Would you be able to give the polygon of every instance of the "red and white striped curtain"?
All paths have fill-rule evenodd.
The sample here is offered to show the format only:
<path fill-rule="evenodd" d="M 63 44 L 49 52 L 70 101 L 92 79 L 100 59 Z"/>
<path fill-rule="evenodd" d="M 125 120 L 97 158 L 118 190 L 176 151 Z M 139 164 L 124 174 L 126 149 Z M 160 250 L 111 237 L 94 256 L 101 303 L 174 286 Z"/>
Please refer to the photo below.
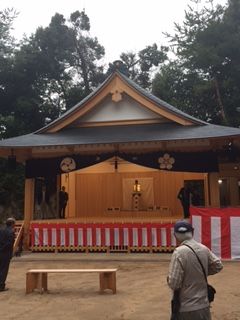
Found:
<path fill-rule="evenodd" d="M 199 208 L 193 207 L 189 210 L 191 210 L 192 223 L 194 228 L 194 236 L 195 240 L 200 242 L 204 244 L 208 247 L 219 257 L 226 259 L 240 259 L 240 208 Z"/>
<path fill-rule="evenodd" d="M 58 224 L 32 223 L 31 226 L 31 246 L 36 248 L 37 247 L 111 247 L 115 246 L 138 247 L 176 247 L 176 242 L 173 233 L 173 224 L 126 224 L 122 223 L 106 224 L 84 224 L 78 223 L 74 224 L 70 223 L 63 224 L 63 223 Z"/>

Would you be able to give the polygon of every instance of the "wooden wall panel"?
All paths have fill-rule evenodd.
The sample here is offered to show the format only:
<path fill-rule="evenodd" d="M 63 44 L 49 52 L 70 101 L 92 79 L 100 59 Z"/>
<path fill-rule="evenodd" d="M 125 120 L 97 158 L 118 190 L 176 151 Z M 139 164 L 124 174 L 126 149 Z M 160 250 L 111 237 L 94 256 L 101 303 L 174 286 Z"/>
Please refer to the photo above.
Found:
<path fill-rule="evenodd" d="M 169 214 L 172 216 L 182 216 L 182 209 L 179 201 L 177 198 L 177 194 L 179 190 L 183 185 L 183 180 L 204 179 L 204 174 L 178 173 L 158 171 L 147 172 L 101 173 L 80 173 L 76 175 L 76 188 L 75 192 L 76 196 L 76 217 L 89 219 L 89 217 L 98 218 L 122 218 L 127 217 L 138 218 L 145 217 L 149 219 L 152 217 L 157 217 L 159 212 L 150 211 L 140 212 L 113 212 L 106 210 L 109 208 L 122 208 L 122 179 L 127 178 L 139 179 L 142 178 L 153 178 L 154 190 L 154 204 L 158 207 L 167 207 L 170 209 Z"/>
<path fill-rule="evenodd" d="M 87 215 L 95 216 L 98 211 L 103 209 L 102 208 L 102 194 L 101 189 L 102 191 L 102 175 L 97 174 L 95 175 L 87 175 L 83 174 L 85 175 L 78 176 L 76 182 L 76 204 L 77 216 L 89 216 Z"/>

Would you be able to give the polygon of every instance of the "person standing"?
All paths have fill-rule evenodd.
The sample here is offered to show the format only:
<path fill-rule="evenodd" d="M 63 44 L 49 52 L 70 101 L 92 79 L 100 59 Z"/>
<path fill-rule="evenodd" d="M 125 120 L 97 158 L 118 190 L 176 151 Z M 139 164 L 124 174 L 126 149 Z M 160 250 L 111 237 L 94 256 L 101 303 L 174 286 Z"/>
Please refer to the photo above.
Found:
<path fill-rule="evenodd" d="M 215 274 L 222 270 L 223 266 L 221 260 L 207 248 L 207 247 L 193 239 L 193 234 L 194 230 L 191 224 L 183 220 L 177 222 L 174 227 L 174 234 L 179 246 L 174 251 L 171 259 L 167 281 L 168 285 L 175 293 L 178 292 L 179 302 L 179 309 L 177 317 L 178 320 L 210 320 L 211 318 L 209 301 L 208 300 L 207 283 L 201 266 L 196 255 L 199 257 L 205 271 L 206 276 Z"/>
<path fill-rule="evenodd" d="M 8 290 L 5 285 L 5 282 L 8 274 L 9 266 L 13 253 L 13 249 L 15 237 L 14 227 L 15 225 L 15 219 L 13 218 L 8 218 L 6 222 L 6 224 L 5 228 L 0 229 L 0 292 Z"/>
<path fill-rule="evenodd" d="M 67 205 L 68 199 L 68 194 L 65 190 L 65 188 L 63 185 L 61 189 L 59 192 L 59 216 L 61 219 L 65 219 L 65 210 Z"/>
<path fill-rule="evenodd" d="M 183 209 L 183 214 L 185 219 L 188 219 L 190 216 L 190 210 L 189 212 L 190 206 L 192 193 L 190 188 L 187 186 L 181 188 L 177 196 L 177 197 L 181 202 Z"/>

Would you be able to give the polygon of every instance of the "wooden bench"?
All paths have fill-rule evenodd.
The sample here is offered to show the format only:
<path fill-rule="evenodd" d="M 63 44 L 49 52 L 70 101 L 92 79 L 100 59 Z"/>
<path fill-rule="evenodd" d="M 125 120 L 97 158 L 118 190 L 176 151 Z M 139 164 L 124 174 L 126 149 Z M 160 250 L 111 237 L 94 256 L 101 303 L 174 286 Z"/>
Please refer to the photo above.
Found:
<path fill-rule="evenodd" d="M 100 289 L 100 294 L 106 289 L 111 289 L 113 294 L 116 294 L 116 273 L 117 269 L 32 269 L 27 271 L 26 276 L 26 294 L 30 293 L 34 291 L 34 289 L 38 289 L 42 294 L 44 291 L 48 291 L 48 274 L 51 273 L 99 273 Z"/>

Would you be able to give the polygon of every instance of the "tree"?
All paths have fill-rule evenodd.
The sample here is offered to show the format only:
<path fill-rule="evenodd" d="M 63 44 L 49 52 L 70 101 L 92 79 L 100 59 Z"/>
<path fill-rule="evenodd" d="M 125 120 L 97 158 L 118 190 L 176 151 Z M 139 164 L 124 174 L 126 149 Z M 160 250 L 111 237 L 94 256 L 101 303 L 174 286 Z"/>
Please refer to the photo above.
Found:
<path fill-rule="evenodd" d="M 86 15 L 84 11 L 81 12 L 77 11 L 70 15 L 71 30 L 73 33 L 74 44 L 73 59 L 72 71 L 74 76 L 81 77 L 82 81 L 79 82 L 84 88 L 86 95 L 89 94 L 92 89 L 96 87 L 103 78 L 103 66 L 98 64 L 98 63 L 103 57 L 105 53 L 104 47 L 99 44 L 97 38 L 90 37 L 88 33 L 90 29 L 90 24 L 88 16 Z"/>
<path fill-rule="evenodd" d="M 11 31 L 14 20 L 17 16 L 17 12 L 13 9 L 6 9 L 1 11 L 0 12 L 0 58 L 2 59 L 10 56 L 12 53 L 15 46 L 15 42 L 13 37 L 11 35 Z"/>
<path fill-rule="evenodd" d="M 186 72 L 183 66 L 179 64 L 179 61 L 172 61 L 162 67 L 159 73 L 154 77 L 152 88 L 153 94 L 183 111 L 193 116 L 206 121 L 210 121 L 216 123 L 220 123 L 221 119 L 217 107 L 212 91 L 211 83 L 205 79 L 202 79 L 200 75 L 196 72 Z"/>
<path fill-rule="evenodd" d="M 8 99 L 7 90 L 10 76 L 12 71 L 13 57 L 15 50 L 16 46 L 14 38 L 11 35 L 11 31 L 14 20 L 17 15 L 16 11 L 12 9 L 6 9 L 0 12 L 0 99 L 1 103 L 0 116 L 0 136 L 3 136 L 6 130 L 8 122 L 12 119 L 11 114 L 7 107 Z"/>
<path fill-rule="evenodd" d="M 215 8 L 212 0 L 209 0 L 210 5 L 202 7 L 199 11 L 190 6 L 185 14 L 185 20 L 182 25 L 175 23 L 175 32 L 174 36 L 168 35 L 172 45 L 173 49 L 179 62 L 178 63 L 187 77 L 195 73 L 199 74 L 200 86 L 203 81 L 209 90 L 208 99 L 212 96 L 216 102 L 214 107 L 211 101 L 207 112 L 203 118 L 215 119 L 214 114 L 215 112 L 222 124 L 240 125 L 240 115 L 237 111 L 239 106 L 240 96 L 236 89 L 239 85 L 239 73 L 234 70 L 239 70 L 240 63 L 239 58 L 239 14 L 240 2 L 237 0 L 230 0 L 226 9 L 218 4 Z M 210 100 L 203 101 L 206 107 Z M 186 105 L 186 110 L 190 107 Z M 201 2 L 197 0 L 196 3 Z"/>
<path fill-rule="evenodd" d="M 56 14 L 51 20 L 49 27 L 45 28 L 39 28 L 29 43 L 36 55 L 35 60 L 37 59 L 39 67 L 38 84 L 42 89 L 42 96 L 44 97 L 43 112 L 50 121 L 59 116 L 63 111 L 67 109 L 90 93 L 92 89 L 98 85 L 103 75 L 103 67 L 99 63 L 104 54 L 104 48 L 99 44 L 97 39 L 90 36 L 90 22 L 88 17 L 84 11 L 81 12 L 77 11 L 71 14 L 69 21 L 66 21 L 62 15 Z"/>
<path fill-rule="evenodd" d="M 159 50 L 157 46 L 158 45 L 154 44 L 152 46 L 148 46 L 142 50 L 137 53 L 129 52 L 120 54 L 120 60 L 116 63 L 110 63 L 107 74 L 108 74 L 115 70 L 116 68 L 136 82 L 141 86 L 147 89 L 150 89 L 151 85 L 152 78 L 152 74 L 153 70 L 161 65 L 167 58 L 167 53 L 168 49 L 162 45 Z"/>
<path fill-rule="evenodd" d="M 0 159 L 0 224 L 6 217 L 13 216 L 17 219 L 23 219 L 24 192 L 24 167 L 18 163 L 15 172 L 6 171 L 7 165 L 7 160 L 3 159 Z"/>
<path fill-rule="evenodd" d="M 67 109 L 85 97 L 102 80 L 103 74 L 103 68 L 99 63 L 104 53 L 104 49 L 95 38 L 89 36 L 90 24 L 89 19 L 85 13 L 77 11 L 71 15 L 69 22 L 60 14 L 56 13 L 52 18 L 49 26 L 45 28 L 39 27 L 36 32 L 29 37 L 22 40 L 19 48 L 11 57 L 11 63 L 5 75 L 4 82 L 4 91 L 0 97 L 2 104 L 1 116 L 2 124 L 0 129 L 4 138 L 21 134 L 32 132 L 36 130 L 57 118 Z"/>

